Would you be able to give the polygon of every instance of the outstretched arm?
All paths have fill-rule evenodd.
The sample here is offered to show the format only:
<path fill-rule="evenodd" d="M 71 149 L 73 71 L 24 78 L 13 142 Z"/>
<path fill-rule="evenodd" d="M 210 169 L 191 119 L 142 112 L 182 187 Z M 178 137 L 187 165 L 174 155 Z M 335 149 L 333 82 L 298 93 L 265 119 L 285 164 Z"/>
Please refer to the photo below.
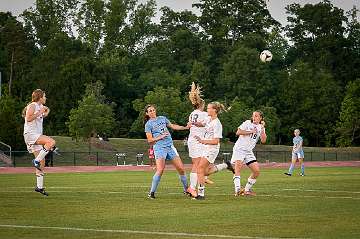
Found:
<path fill-rule="evenodd" d="M 175 124 L 169 123 L 167 126 L 172 129 L 175 130 L 188 130 L 191 126 L 188 122 L 188 125 L 186 126 L 182 126 Z"/>

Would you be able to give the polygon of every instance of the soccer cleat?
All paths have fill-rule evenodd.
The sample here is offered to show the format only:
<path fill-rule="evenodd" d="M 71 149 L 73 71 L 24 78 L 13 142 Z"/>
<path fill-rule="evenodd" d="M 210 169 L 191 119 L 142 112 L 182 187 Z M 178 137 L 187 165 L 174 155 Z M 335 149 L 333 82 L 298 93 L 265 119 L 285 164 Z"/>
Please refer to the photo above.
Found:
<path fill-rule="evenodd" d="M 206 177 L 205 182 L 207 184 L 209 184 L 210 185 L 215 183 L 211 180 L 207 178 Z"/>
<path fill-rule="evenodd" d="M 227 165 L 227 169 L 233 173 L 234 175 L 235 173 L 235 171 L 230 161 L 226 160 L 228 161 L 225 161 L 226 165 Z"/>
<path fill-rule="evenodd" d="M 39 170 L 42 171 L 41 167 L 40 162 L 35 160 L 34 158 L 32 161 L 34 167 Z"/>
<path fill-rule="evenodd" d="M 191 188 L 192 187 L 188 187 L 187 191 L 186 191 L 188 195 L 194 198 L 197 197 L 197 191 L 196 190 Z"/>
<path fill-rule="evenodd" d="M 155 193 L 153 192 L 151 192 L 148 194 L 148 198 L 151 199 L 155 199 Z"/>
<path fill-rule="evenodd" d="M 34 191 L 37 192 L 38 192 L 45 196 L 49 196 L 49 195 L 45 190 L 44 188 L 40 189 L 41 188 L 36 187 Z"/>
<path fill-rule="evenodd" d="M 234 196 L 236 197 L 239 196 L 244 196 L 245 190 L 243 187 L 242 189 L 239 190 L 241 191 L 235 192 Z"/>
<path fill-rule="evenodd" d="M 288 176 L 292 176 L 292 174 L 288 173 L 283 173 Z"/>
<path fill-rule="evenodd" d="M 196 200 L 205 200 L 205 196 L 203 196 L 198 195 L 192 199 Z"/>
<path fill-rule="evenodd" d="M 250 190 L 248 191 L 244 191 L 244 194 L 242 195 L 247 196 L 256 196 L 256 193 L 254 191 Z"/>

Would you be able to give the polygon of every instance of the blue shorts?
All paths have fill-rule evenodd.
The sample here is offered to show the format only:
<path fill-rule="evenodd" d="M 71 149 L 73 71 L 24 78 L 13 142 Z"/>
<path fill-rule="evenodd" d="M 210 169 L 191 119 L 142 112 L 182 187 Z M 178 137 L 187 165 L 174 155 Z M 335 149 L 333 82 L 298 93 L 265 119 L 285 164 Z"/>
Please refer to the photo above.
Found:
<path fill-rule="evenodd" d="M 292 159 L 295 159 L 304 158 L 304 151 L 300 151 L 295 153 L 294 151 L 292 154 Z"/>
<path fill-rule="evenodd" d="M 155 159 L 159 159 L 172 160 L 176 157 L 180 156 L 179 155 L 176 149 L 172 144 L 171 146 L 169 146 L 158 148 L 154 148 Z"/>

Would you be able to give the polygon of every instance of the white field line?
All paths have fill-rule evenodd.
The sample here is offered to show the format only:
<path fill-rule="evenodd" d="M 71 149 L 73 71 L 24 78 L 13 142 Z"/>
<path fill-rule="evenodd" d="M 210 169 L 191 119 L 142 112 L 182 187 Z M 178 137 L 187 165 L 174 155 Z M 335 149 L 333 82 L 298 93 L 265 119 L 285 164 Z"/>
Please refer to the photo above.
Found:
<path fill-rule="evenodd" d="M 59 227 L 43 226 L 21 225 L 10 225 L 0 224 L 0 227 L 5 228 L 12 228 L 35 229 L 43 229 L 52 230 L 71 231 L 94 232 L 118 233 L 129 234 L 138 234 L 167 236 L 186 237 L 193 237 L 197 238 L 201 237 L 208 238 L 222 238 L 245 239 L 281 239 L 274 237 L 263 237 L 241 236 L 234 235 L 208 234 L 195 234 L 191 233 L 173 232 L 160 232 L 148 231 L 126 230 L 122 230 L 100 229 L 87 228 L 65 227 Z"/>
<path fill-rule="evenodd" d="M 335 190 L 331 190 L 315 189 L 297 189 L 287 188 L 289 189 L 284 188 L 286 189 L 282 189 L 280 190 L 287 191 L 296 191 L 313 192 L 318 192 L 335 193 L 345 193 L 360 194 L 360 192 L 358 191 L 351 191 Z"/>
<path fill-rule="evenodd" d="M 345 199 L 360 200 L 360 197 L 344 196 L 328 196 L 306 195 L 291 195 L 269 194 L 259 194 L 255 197 L 270 197 L 291 198 L 314 198 L 335 199 Z M 146 191 L 142 192 L 136 192 L 114 191 L 74 191 L 68 190 L 64 191 L 58 190 L 54 190 L 56 191 L 49 191 L 50 195 L 52 193 L 88 193 L 109 194 L 119 194 L 130 195 L 139 194 L 144 195 L 144 197 L 148 196 Z M 9 191 L 1 190 L 0 193 L 34 193 L 33 190 L 25 191 Z M 232 194 L 218 193 L 211 193 L 211 196 L 229 196 Z M 181 192 L 164 192 L 161 194 L 176 195 L 181 195 Z"/>

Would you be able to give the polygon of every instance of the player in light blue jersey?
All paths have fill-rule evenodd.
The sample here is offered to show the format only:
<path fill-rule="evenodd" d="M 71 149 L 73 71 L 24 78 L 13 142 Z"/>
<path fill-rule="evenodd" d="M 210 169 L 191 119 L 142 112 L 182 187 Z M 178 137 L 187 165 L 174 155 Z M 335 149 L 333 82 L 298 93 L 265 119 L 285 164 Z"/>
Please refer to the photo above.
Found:
<path fill-rule="evenodd" d="M 174 130 L 186 130 L 190 128 L 190 125 L 186 126 L 181 126 L 171 123 L 166 117 L 162 116 L 157 116 L 156 109 L 154 105 L 147 105 L 145 108 L 145 131 L 148 143 L 153 144 L 154 154 L 155 154 L 156 168 L 156 172 L 153 177 L 150 191 L 148 195 L 149 199 L 155 199 L 155 193 L 159 183 L 165 167 L 166 161 L 167 160 L 171 161 L 174 166 L 179 173 L 179 177 L 183 186 L 185 194 L 188 187 L 187 180 L 183 164 L 176 149 L 173 144 L 173 141 L 169 132 L 168 127 Z"/>
<path fill-rule="evenodd" d="M 294 132 L 295 137 L 293 139 L 292 161 L 287 173 L 283 173 L 289 176 L 291 176 L 293 173 L 294 167 L 297 160 L 299 160 L 299 162 L 301 166 L 301 171 L 300 176 L 305 176 L 304 156 L 303 145 L 303 140 L 301 136 L 300 135 L 300 130 L 298 129 L 297 128 Z"/>

